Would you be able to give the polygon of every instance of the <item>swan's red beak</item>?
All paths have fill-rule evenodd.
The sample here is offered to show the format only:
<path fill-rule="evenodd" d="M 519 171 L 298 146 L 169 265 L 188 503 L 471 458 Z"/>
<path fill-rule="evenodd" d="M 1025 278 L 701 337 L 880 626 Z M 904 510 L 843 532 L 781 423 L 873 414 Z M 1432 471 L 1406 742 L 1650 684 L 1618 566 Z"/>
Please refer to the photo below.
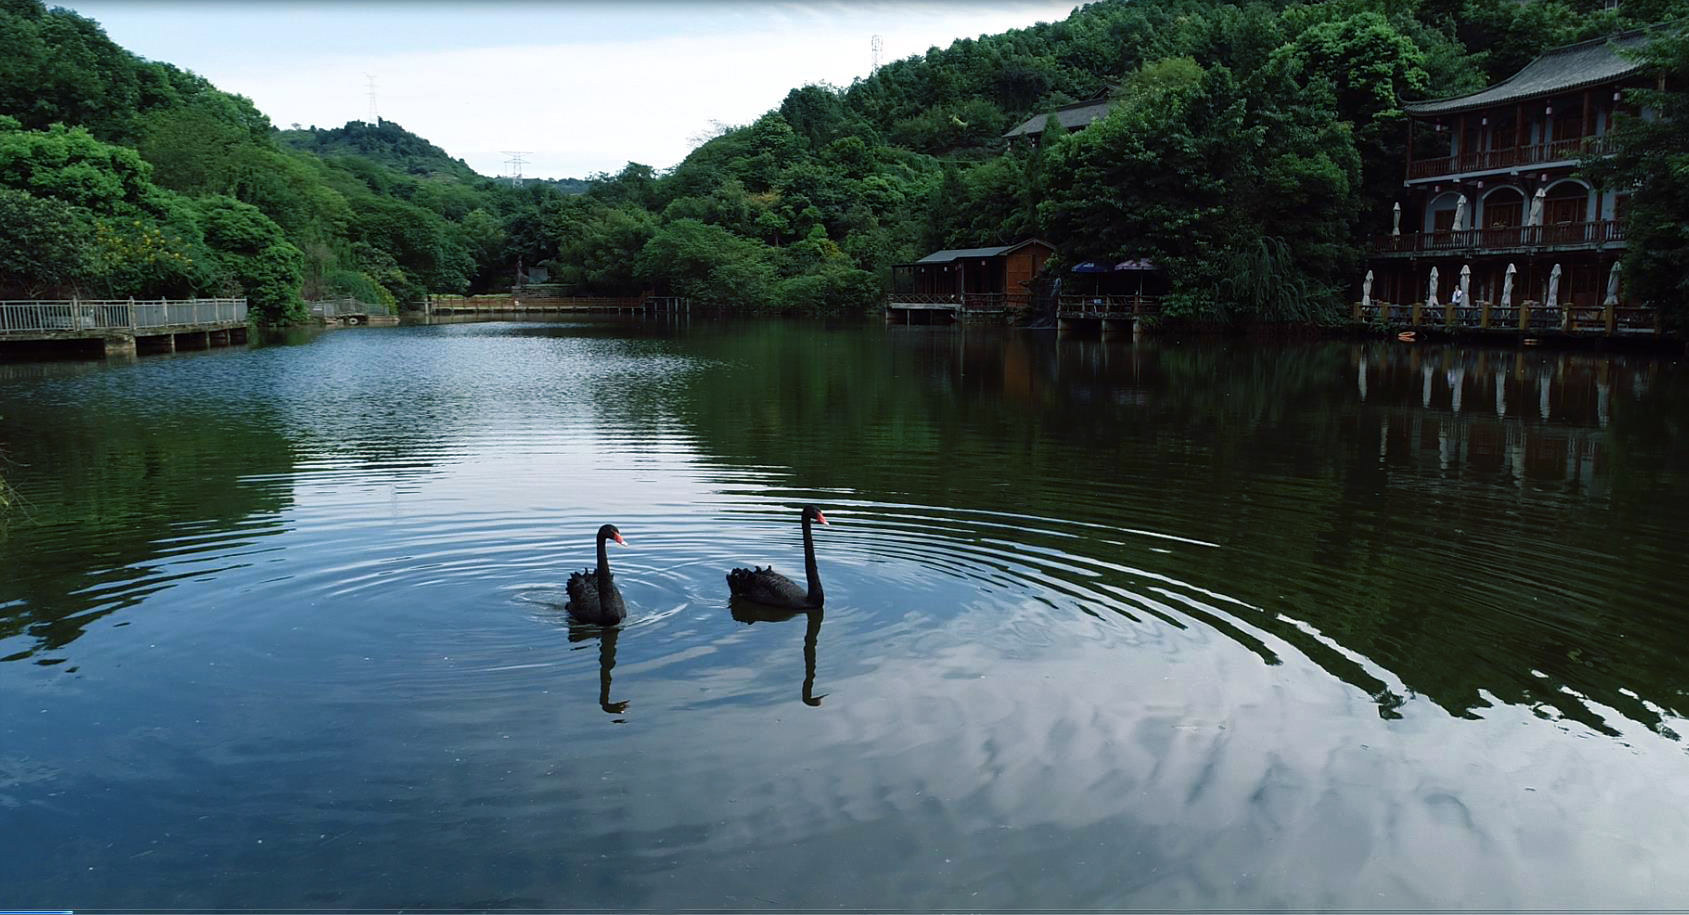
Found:
<path fill-rule="evenodd" d="M 820 523 L 824 525 L 828 525 L 829 523 L 821 512 L 817 511 L 816 514 L 816 520 Z"/>
<path fill-rule="evenodd" d="M 624 546 L 628 546 L 626 542 L 621 535 L 617 532 L 612 535 L 615 542 Z"/>

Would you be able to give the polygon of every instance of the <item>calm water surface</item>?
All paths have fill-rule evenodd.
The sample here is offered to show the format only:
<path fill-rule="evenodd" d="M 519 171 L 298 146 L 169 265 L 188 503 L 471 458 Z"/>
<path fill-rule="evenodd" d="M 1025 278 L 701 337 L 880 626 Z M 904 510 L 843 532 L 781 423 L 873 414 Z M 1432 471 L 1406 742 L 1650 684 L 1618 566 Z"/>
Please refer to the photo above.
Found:
<path fill-rule="evenodd" d="M 92 365 L 0 365 L 0 468 L 16 493 L 0 541 L 0 907 L 1124 908 L 1653 908 L 1689 900 L 1689 583 L 1689 370 L 1668 358 L 1383 345 L 1146 344 L 928 328 L 500 323 L 335 331 L 282 345 Z M 724 572 L 754 562 L 802 576 L 798 508 L 813 501 L 832 521 L 815 538 L 828 599 L 824 615 L 753 614 L 728 605 Z M 629 540 L 611 558 L 633 613 L 619 632 L 570 628 L 562 585 L 608 520 Z"/>

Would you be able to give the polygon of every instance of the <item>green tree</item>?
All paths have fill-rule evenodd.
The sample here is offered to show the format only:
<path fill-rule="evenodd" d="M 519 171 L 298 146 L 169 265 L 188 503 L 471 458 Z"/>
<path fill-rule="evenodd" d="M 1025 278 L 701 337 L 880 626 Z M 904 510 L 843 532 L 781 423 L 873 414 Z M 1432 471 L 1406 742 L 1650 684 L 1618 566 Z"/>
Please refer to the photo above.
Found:
<path fill-rule="evenodd" d="M 1689 33 L 1674 31 L 1657 37 L 1642 50 L 1641 59 L 1664 78 L 1666 89 L 1632 89 L 1626 100 L 1654 113 L 1651 119 L 1624 118 L 1613 135 L 1613 156 L 1587 163 L 1584 170 L 1603 187 L 1630 192 L 1623 276 L 1632 297 L 1656 306 L 1674 329 L 1689 328 Z"/>
<path fill-rule="evenodd" d="M 222 195 L 210 195 L 196 200 L 208 244 L 229 276 L 247 298 L 249 309 L 257 321 L 268 324 L 301 323 L 307 317 L 299 292 L 303 277 L 303 256 L 298 248 L 288 242 L 279 226 L 255 207 Z"/>

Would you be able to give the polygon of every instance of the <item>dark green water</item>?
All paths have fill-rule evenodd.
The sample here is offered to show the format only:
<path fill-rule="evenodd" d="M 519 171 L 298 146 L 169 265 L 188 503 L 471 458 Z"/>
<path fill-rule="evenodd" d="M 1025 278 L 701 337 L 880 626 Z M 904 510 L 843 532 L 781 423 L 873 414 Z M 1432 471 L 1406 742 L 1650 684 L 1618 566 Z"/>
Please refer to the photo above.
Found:
<path fill-rule="evenodd" d="M 1103 908 L 1659 908 L 1689 900 L 1689 584 L 1689 369 L 1654 357 L 1376 345 L 1143 344 L 924 328 L 500 323 L 335 331 L 291 345 L 146 358 L 129 365 L 0 365 L 0 467 L 17 494 L 0 539 L 0 907 Z M 724 572 L 754 562 L 801 574 L 798 507 L 810 501 L 833 522 L 817 529 L 825 615 L 756 618 L 728 607 Z M 591 562 L 591 532 L 608 520 L 629 540 L 611 556 L 633 614 L 619 633 L 572 630 L 562 609 L 566 574 Z"/>

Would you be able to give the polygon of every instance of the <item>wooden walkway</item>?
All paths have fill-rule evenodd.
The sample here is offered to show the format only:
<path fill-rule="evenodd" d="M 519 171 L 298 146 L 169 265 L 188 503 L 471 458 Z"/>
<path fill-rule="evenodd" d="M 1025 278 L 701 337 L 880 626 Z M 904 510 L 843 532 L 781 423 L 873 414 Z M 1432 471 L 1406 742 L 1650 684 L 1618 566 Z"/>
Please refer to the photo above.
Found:
<path fill-rule="evenodd" d="M 161 299 L 91 300 L 0 300 L 0 343 L 59 345 L 86 350 L 93 346 L 107 355 L 134 354 L 139 347 L 154 351 L 171 351 L 247 342 L 247 300 L 243 298 L 205 298 L 181 300 Z"/>
<path fill-rule="evenodd" d="M 658 313 L 675 314 L 690 313 L 690 300 L 682 297 L 642 296 L 633 297 L 531 296 L 516 293 L 470 296 L 430 295 L 425 303 L 425 314 L 445 316 L 527 314 L 581 314 L 596 313 L 649 315 Z"/>

